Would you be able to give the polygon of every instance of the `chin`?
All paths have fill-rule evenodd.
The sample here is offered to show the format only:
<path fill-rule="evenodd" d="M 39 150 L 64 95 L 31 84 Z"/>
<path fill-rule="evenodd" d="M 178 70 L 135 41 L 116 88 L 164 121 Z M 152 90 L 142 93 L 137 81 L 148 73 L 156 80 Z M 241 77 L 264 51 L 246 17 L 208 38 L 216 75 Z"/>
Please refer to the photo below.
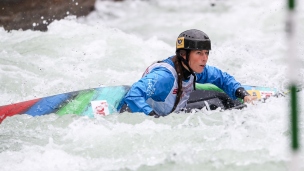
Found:
<path fill-rule="evenodd" d="M 200 70 L 196 70 L 195 73 L 201 73 L 205 70 L 203 69 L 198 69 Z"/>

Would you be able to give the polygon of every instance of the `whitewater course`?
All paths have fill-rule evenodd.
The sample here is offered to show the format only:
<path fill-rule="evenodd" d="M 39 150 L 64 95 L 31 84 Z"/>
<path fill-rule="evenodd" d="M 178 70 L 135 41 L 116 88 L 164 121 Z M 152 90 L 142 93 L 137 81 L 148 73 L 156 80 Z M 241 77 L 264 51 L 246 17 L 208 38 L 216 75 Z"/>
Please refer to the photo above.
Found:
<path fill-rule="evenodd" d="M 253 1 L 233 0 L 202 1 L 198 0 L 167 0 L 131 1 L 120 2 L 96 1 L 95 10 L 85 17 L 79 18 L 72 16 L 51 23 L 46 32 L 28 30 L 24 31 L 18 30 L 8 32 L 0 27 L 0 105 L 4 105 L 66 92 L 103 86 L 131 85 L 140 78 L 147 66 L 154 62 L 172 56 L 175 51 L 175 41 L 180 32 L 193 28 L 202 30 L 208 34 L 212 42 L 212 50 L 209 57 L 209 64 L 217 67 L 233 75 L 241 84 L 274 87 L 286 93 L 288 86 L 288 51 L 286 31 L 286 1 L 268 0 L 257 0 Z M 244 110 L 210 111 L 203 109 L 195 113 L 180 113 L 158 118 L 149 117 L 141 113 L 124 113 L 92 118 L 70 114 L 62 116 L 54 114 L 36 117 L 25 115 L 18 115 L 6 118 L 0 125 L 0 171 L 22 171 L 26 170 L 37 171 L 64 171 L 68 170 L 83 171 L 124 170 L 180 170 L 253 171 L 257 170 L 278 171 L 288 170 L 291 159 L 289 96 L 282 97 L 271 97 L 264 103 L 260 101 L 250 104 Z M 301 59 L 299 63 L 300 67 L 297 72 L 298 81 L 299 113 L 303 115 L 304 77 L 304 33 L 304 4 L 298 1 L 297 26 L 298 54 Z M 303 116 L 299 118 L 299 143 L 304 144 Z M 299 155 L 300 161 L 304 161 L 304 156 L 302 150 Z M 300 162 L 299 166 L 303 171 L 304 163 Z"/>

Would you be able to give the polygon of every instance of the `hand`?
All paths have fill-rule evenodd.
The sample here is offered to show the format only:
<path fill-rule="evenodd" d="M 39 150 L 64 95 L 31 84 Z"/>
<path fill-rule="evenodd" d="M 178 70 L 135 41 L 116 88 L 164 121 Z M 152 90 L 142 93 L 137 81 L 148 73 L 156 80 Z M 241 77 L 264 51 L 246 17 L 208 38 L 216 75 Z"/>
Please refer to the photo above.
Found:
<path fill-rule="evenodd" d="M 150 116 L 154 116 L 154 118 L 159 118 L 160 117 L 156 112 L 152 110 L 148 115 Z"/>
<path fill-rule="evenodd" d="M 244 100 L 244 103 L 253 103 L 253 101 L 257 100 L 257 96 L 253 96 L 247 95 L 249 96 L 245 96 L 243 100 Z"/>

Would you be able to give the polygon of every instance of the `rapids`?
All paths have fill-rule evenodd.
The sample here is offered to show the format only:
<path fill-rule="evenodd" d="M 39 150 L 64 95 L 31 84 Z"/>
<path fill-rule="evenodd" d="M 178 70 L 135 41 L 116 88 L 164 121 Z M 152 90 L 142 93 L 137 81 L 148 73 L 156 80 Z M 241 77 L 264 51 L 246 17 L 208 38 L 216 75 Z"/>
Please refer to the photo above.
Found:
<path fill-rule="evenodd" d="M 286 74 L 288 57 L 285 32 L 286 10 L 284 1 L 270 0 L 266 1 L 220 0 L 209 1 L 195 0 L 161 0 L 139 1 L 129 0 L 122 2 L 96 1 L 96 10 L 86 17 L 76 18 L 72 16 L 49 24 L 47 32 L 33 31 L 14 31 L 8 32 L 0 27 L 0 105 L 4 105 L 65 92 L 101 86 L 122 85 L 130 85 L 139 79 L 147 66 L 156 61 L 173 55 L 175 51 L 175 40 L 180 32 L 193 28 L 200 29 L 208 34 L 212 42 L 212 49 L 208 63 L 217 67 L 231 74 L 242 84 L 275 87 L 283 91 L 287 90 L 288 78 Z M 270 98 L 266 103 L 256 102 L 243 110 L 211 111 L 202 110 L 197 113 L 187 114 L 174 114 L 156 119 L 140 113 L 133 114 L 127 113 L 94 118 L 72 115 L 58 116 L 54 114 L 37 117 L 21 115 L 6 118 L 0 125 L 0 171 L 19 170 L 87 170 L 219 170 L 256 170 L 279 171 L 288 170 L 290 160 L 289 101 L 288 97 Z M 298 2 L 298 54 L 301 58 L 301 68 L 298 73 L 299 81 L 299 89 L 303 89 L 304 67 L 304 10 L 302 2 Z M 300 138 L 302 143 L 304 134 L 303 118 L 300 118 Z M 304 93 L 299 91 L 299 105 L 302 109 Z M 304 156 L 302 152 L 299 159 L 304 160 Z M 303 161 L 299 166 L 304 169 Z"/>

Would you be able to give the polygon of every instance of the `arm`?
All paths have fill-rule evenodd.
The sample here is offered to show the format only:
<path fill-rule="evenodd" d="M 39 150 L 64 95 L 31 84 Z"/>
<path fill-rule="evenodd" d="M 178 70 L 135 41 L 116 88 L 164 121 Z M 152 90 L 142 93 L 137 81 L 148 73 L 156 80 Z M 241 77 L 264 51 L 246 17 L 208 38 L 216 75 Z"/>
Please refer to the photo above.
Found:
<path fill-rule="evenodd" d="M 231 97 L 232 99 L 241 98 L 243 99 L 247 94 L 248 96 L 248 92 L 242 88 L 240 83 L 235 80 L 234 77 L 225 72 L 223 72 L 217 68 L 212 66 L 206 65 L 203 72 L 199 74 L 197 74 L 197 82 L 202 83 L 211 83 L 217 86 L 222 89 L 225 93 Z"/>
<path fill-rule="evenodd" d="M 163 67 L 159 67 L 161 68 L 156 68 L 154 69 L 148 74 L 142 78 L 137 82 L 133 84 L 131 88 L 125 97 L 124 100 L 128 105 L 132 112 L 143 112 L 147 115 L 151 113 L 153 111 L 152 107 L 147 104 L 146 101 L 149 97 L 156 101 L 164 101 L 170 92 L 174 84 L 174 78 L 170 71 Z"/>

